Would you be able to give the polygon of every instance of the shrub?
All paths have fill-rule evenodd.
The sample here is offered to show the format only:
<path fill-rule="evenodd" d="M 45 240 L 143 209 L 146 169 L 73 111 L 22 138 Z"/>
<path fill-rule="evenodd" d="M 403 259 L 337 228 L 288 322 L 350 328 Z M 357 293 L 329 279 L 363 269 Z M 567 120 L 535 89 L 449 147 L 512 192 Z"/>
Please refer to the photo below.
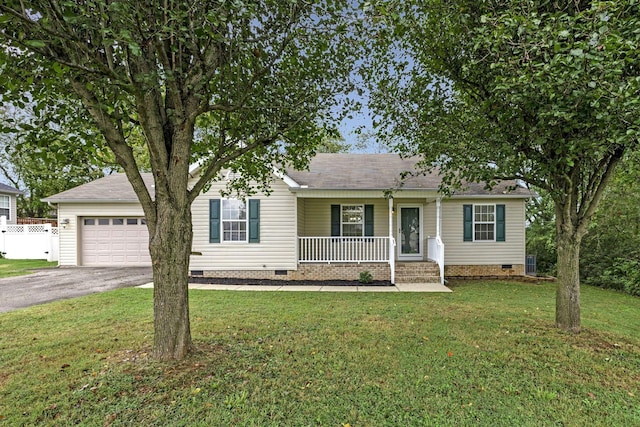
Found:
<path fill-rule="evenodd" d="M 368 284 L 372 283 L 373 279 L 372 274 L 368 271 L 365 270 L 365 271 L 360 272 L 358 281 L 363 284 Z"/>
<path fill-rule="evenodd" d="M 617 258 L 611 266 L 605 270 L 602 276 L 602 281 L 607 283 L 608 287 L 621 290 L 631 295 L 640 296 L 640 261 L 633 259 L 627 259 Z"/>

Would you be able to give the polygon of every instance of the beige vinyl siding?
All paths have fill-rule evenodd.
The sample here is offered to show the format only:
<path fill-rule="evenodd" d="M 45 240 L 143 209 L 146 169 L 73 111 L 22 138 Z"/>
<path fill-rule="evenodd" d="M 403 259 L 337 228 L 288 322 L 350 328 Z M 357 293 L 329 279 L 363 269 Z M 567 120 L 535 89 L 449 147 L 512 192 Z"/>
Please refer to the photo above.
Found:
<path fill-rule="evenodd" d="M 321 199 L 309 198 L 304 200 L 305 212 L 302 226 L 299 230 L 301 236 L 312 237 L 326 237 L 331 236 L 331 205 L 351 204 L 364 205 L 369 204 L 374 206 L 374 236 L 379 237 L 388 236 L 388 202 L 384 199 Z"/>
<path fill-rule="evenodd" d="M 271 187 L 272 191 L 269 196 L 260 193 L 250 196 L 251 199 L 260 199 L 260 243 L 233 242 L 209 243 L 209 200 L 221 198 L 219 190 L 225 186 L 226 182 L 214 183 L 211 189 L 205 194 L 198 196 L 192 205 L 193 229 L 193 251 L 202 255 L 195 254 L 190 257 L 190 270 L 293 270 L 297 269 L 296 196 L 289 191 L 288 186 L 278 179 L 274 179 Z"/>
<path fill-rule="evenodd" d="M 437 215 L 436 202 L 437 201 L 433 200 L 426 203 L 423 208 L 423 212 L 424 222 L 423 226 L 424 230 L 425 248 L 427 247 L 427 241 L 428 237 L 435 237 L 437 233 L 436 227 L 437 223 Z"/>
<path fill-rule="evenodd" d="M 306 216 L 306 199 L 298 198 L 297 201 L 297 232 L 298 236 L 306 236 L 305 218 Z"/>
<path fill-rule="evenodd" d="M 9 209 L 8 216 L 6 224 L 10 224 L 9 225 L 18 223 L 17 222 L 17 204 L 16 195 L 14 194 L 10 194 L 2 193 L 1 196 L 6 196 L 8 199 Z"/>
<path fill-rule="evenodd" d="M 121 203 L 123 204 L 111 203 L 107 204 L 101 203 L 60 203 L 58 206 L 58 218 L 60 223 L 59 229 L 59 265 L 64 266 L 74 266 L 81 265 L 82 261 L 79 256 L 80 252 L 80 235 L 79 218 L 86 217 L 143 217 L 144 215 L 141 206 L 137 203 Z M 69 223 L 65 228 L 60 224 L 64 219 L 69 219 Z"/>
<path fill-rule="evenodd" d="M 442 216 L 443 220 L 442 239 L 445 246 L 445 265 L 486 265 L 509 264 L 524 264 L 525 260 L 525 199 L 452 199 L 443 201 L 442 206 Z M 463 208 L 463 204 L 505 204 L 505 242 L 463 242 Z"/>
<path fill-rule="evenodd" d="M 11 194 L 13 195 L 9 195 L 10 211 L 10 218 L 7 222 L 7 224 L 17 224 L 17 198 L 15 194 Z"/>

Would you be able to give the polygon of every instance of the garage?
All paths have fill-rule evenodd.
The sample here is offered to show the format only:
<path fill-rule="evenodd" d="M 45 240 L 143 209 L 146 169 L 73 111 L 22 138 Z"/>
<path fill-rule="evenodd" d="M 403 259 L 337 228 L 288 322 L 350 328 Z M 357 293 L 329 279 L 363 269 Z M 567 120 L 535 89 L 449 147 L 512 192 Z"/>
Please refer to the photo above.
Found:
<path fill-rule="evenodd" d="M 81 229 L 80 233 L 81 255 L 80 264 L 86 266 L 142 266 L 151 264 L 148 248 L 148 232 L 145 219 L 140 217 L 85 217 L 79 219 Z"/>

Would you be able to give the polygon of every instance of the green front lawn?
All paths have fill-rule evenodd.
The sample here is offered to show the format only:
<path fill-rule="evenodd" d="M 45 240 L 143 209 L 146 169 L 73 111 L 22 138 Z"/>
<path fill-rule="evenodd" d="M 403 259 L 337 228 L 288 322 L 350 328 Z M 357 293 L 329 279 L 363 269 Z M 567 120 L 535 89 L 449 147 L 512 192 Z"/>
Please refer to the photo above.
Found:
<path fill-rule="evenodd" d="M 129 288 L 0 314 L 0 425 L 27 425 L 278 426 L 413 426 L 417 425 L 518 426 L 629 426 L 640 425 L 640 299 L 594 287 L 583 287 L 583 333 L 574 337 L 554 329 L 554 285 L 489 282 L 471 282 L 456 285 L 452 294 L 191 291 L 192 334 L 199 351 L 179 364 L 154 363 L 148 359 L 153 334 L 152 290 Z"/>
<path fill-rule="evenodd" d="M 24 275 L 31 273 L 33 269 L 48 268 L 57 266 L 57 262 L 48 262 L 45 260 L 17 260 L 0 258 L 0 278 Z"/>

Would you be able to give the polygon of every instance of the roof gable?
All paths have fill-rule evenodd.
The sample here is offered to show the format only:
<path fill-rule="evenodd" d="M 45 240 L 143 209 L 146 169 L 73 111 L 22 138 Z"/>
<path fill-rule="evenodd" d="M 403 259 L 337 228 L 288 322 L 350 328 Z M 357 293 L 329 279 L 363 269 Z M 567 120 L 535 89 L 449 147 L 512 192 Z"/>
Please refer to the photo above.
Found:
<path fill-rule="evenodd" d="M 0 194 L 13 194 L 18 195 L 23 194 L 23 192 L 11 186 L 1 183 L 0 184 Z"/>
<path fill-rule="evenodd" d="M 96 180 L 73 188 L 43 199 L 42 200 L 46 202 L 56 203 L 65 202 L 71 203 L 92 202 L 108 202 L 121 203 L 138 202 L 138 199 L 126 175 L 122 173 L 117 173 L 100 178 Z M 141 173 L 143 180 L 152 197 L 154 196 L 154 186 L 153 175 L 150 173 Z"/>

